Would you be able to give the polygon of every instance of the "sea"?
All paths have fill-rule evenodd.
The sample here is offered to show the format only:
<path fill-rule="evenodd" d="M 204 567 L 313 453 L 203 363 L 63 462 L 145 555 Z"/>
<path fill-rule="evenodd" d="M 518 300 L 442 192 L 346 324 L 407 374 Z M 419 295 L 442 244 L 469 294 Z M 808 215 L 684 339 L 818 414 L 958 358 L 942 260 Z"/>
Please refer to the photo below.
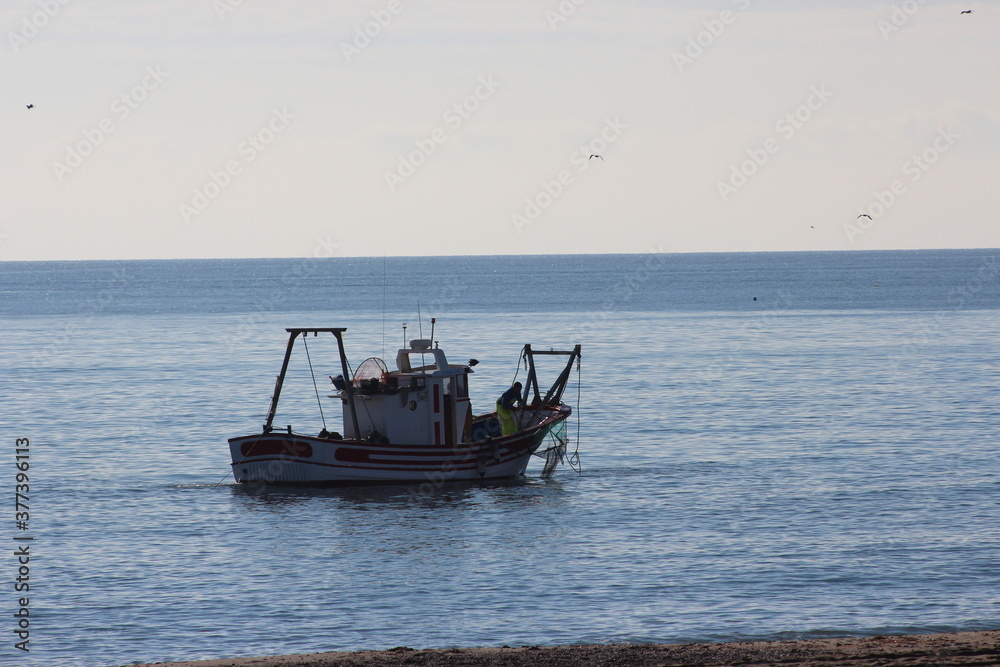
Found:
<path fill-rule="evenodd" d="M 341 650 L 790 639 L 999 629 L 1000 617 L 1000 250 L 18 262 L 0 262 L 1 538 L 0 664 L 92 666 Z M 524 478 L 504 482 L 327 488 L 243 487 L 232 480 L 227 438 L 260 432 L 287 341 L 286 327 L 342 327 L 352 368 L 373 356 L 391 363 L 408 338 L 435 339 L 454 364 L 477 358 L 470 389 L 474 410 L 486 412 L 514 378 L 524 378 L 520 349 L 583 349 L 563 399 L 575 409 L 566 432 L 570 458 L 545 479 L 535 458 Z M 293 354 L 275 425 L 309 433 L 341 427 L 340 406 L 327 396 L 340 364 L 330 337 L 312 337 Z M 542 383 L 559 370 L 543 364 Z"/>

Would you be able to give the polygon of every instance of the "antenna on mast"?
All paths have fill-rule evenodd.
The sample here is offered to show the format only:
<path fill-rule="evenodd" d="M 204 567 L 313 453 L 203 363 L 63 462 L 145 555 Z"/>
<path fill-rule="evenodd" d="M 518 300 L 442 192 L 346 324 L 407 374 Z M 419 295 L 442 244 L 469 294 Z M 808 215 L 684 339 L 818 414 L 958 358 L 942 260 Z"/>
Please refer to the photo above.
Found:
<path fill-rule="evenodd" d="M 418 308 L 418 318 L 419 334 L 421 339 L 423 339 L 422 330 L 422 316 L 420 310 L 420 305 L 418 300 L 417 304 Z M 422 367 L 426 365 L 425 360 L 424 354 L 422 352 L 421 357 L 421 365 Z"/>
<path fill-rule="evenodd" d="M 382 306 L 382 356 L 385 357 L 385 347 L 386 337 L 385 339 L 386 311 L 387 278 L 386 260 L 386 256 L 383 254 L 383 273 L 382 277 L 383 283 Z"/>

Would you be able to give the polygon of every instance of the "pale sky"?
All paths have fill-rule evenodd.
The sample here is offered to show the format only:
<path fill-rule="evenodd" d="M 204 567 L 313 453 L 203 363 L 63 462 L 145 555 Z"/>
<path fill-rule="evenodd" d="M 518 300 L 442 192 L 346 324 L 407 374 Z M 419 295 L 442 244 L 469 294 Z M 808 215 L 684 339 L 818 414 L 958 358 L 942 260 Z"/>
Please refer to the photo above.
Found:
<path fill-rule="evenodd" d="M 3 0 L 0 4 L 0 133 L 0 260 L 267 257 L 962 248 L 1000 247 L 1000 84 L 1000 6 L 981 2 L 802 0 L 622 1 L 582 0 L 387 0 L 326 2 L 297 0 Z"/>

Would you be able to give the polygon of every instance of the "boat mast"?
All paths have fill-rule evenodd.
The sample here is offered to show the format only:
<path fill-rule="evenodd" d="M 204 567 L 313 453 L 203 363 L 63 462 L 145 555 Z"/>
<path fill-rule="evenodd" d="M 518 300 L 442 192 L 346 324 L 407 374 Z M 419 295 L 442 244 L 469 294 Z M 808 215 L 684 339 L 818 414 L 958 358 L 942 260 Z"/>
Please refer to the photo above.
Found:
<path fill-rule="evenodd" d="M 530 344 L 525 344 L 523 348 L 523 354 L 528 363 L 528 372 L 527 377 L 523 391 L 522 402 L 527 406 L 529 392 L 533 392 L 533 400 L 531 403 L 539 404 L 541 398 L 538 385 L 532 349 Z"/>
<path fill-rule="evenodd" d="M 543 406 L 560 402 L 573 366 L 574 362 L 579 362 L 581 355 L 581 344 L 576 344 L 572 351 L 551 351 L 547 353 L 543 352 L 536 352 L 536 354 L 545 354 L 568 355 L 567 363 L 562 372 L 547 393 L 542 402 Z"/>
<path fill-rule="evenodd" d="M 579 360 L 581 355 L 581 345 L 577 344 L 572 350 L 533 350 L 530 344 L 526 344 L 522 350 L 528 364 L 528 374 L 523 391 L 523 399 L 527 405 L 529 393 L 533 393 L 533 403 L 543 407 L 560 402 L 564 390 L 573 366 L 574 362 Z M 556 380 L 548 390 L 543 399 L 540 394 L 534 359 L 534 355 L 559 355 L 568 357 L 566 365 Z"/>
<path fill-rule="evenodd" d="M 280 372 L 277 378 L 269 409 L 263 430 L 266 434 L 272 430 L 272 425 L 275 415 L 281 390 L 289 362 L 295 339 L 302 330 L 286 329 L 290 334 Z"/>
<path fill-rule="evenodd" d="M 271 431 L 283 383 L 296 337 L 301 334 L 329 332 L 336 336 L 343 374 L 346 379 L 346 391 L 356 435 L 360 440 L 360 435 L 354 403 L 352 383 L 349 379 L 351 375 L 347 361 L 341 335 L 347 328 L 285 328 L 290 334 L 280 372 L 277 378 L 275 387 L 264 428 L 265 433 Z"/>
<path fill-rule="evenodd" d="M 332 329 L 333 333 L 337 340 L 343 375 L 345 379 L 345 390 L 346 392 L 356 439 L 360 441 L 362 439 L 358 423 L 353 392 L 353 383 L 347 361 L 341 334 L 345 329 Z"/>

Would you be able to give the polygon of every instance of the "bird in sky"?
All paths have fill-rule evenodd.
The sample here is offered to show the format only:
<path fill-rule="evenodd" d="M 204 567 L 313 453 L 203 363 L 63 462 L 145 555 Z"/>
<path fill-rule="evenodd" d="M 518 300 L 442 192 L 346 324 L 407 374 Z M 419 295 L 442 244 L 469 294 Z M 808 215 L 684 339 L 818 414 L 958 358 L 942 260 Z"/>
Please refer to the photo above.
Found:
<path fill-rule="evenodd" d="M 34 106 L 33 104 L 30 104 L 26 105 L 26 108 L 29 109 L 29 110 L 34 108 Z"/>
<path fill-rule="evenodd" d="M 590 159 L 596 158 L 600 158 L 602 161 L 604 160 L 603 156 L 596 154 L 591 154 L 589 158 Z"/>
<path fill-rule="evenodd" d="M 862 214 L 858 216 L 858 218 L 865 217 L 866 217 L 871 220 L 872 220 L 872 217 L 868 214 Z"/>
<path fill-rule="evenodd" d="M 973 13 L 974 10 L 968 9 L 970 10 L 964 10 L 959 13 L 963 14 L 969 14 Z"/>

